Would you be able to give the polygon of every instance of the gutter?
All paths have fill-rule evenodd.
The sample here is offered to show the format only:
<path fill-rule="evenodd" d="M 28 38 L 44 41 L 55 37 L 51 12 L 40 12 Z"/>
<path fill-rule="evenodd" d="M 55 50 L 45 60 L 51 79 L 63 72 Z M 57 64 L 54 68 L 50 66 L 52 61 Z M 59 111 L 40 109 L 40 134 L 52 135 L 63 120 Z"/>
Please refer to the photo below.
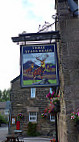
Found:
<path fill-rule="evenodd" d="M 78 4 L 73 0 L 68 0 L 68 4 L 70 8 L 70 9 L 73 13 L 73 16 L 78 16 L 79 14 L 78 8 Z"/>

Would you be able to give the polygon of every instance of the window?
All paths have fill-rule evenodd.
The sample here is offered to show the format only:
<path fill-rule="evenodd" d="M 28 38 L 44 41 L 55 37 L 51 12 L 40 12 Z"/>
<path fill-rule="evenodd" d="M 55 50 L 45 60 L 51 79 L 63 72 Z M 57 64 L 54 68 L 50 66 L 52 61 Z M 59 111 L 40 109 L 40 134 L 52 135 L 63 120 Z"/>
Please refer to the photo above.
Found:
<path fill-rule="evenodd" d="M 50 92 L 52 95 L 53 90 L 52 92 L 52 88 L 50 88 Z"/>
<path fill-rule="evenodd" d="M 5 109 L 5 115 L 9 115 L 9 110 L 7 109 Z"/>
<path fill-rule="evenodd" d="M 55 122 L 55 116 L 54 115 L 50 115 L 50 120 L 51 122 Z"/>
<path fill-rule="evenodd" d="M 35 98 L 36 90 L 36 88 L 31 88 L 31 98 Z"/>
<path fill-rule="evenodd" d="M 32 122 L 36 122 L 37 120 L 37 112 L 29 112 L 29 121 Z"/>
<path fill-rule="evenodd" d="M 16 124 L 16 117 L 11 117 L 11 124 L 14 125 Z"/>

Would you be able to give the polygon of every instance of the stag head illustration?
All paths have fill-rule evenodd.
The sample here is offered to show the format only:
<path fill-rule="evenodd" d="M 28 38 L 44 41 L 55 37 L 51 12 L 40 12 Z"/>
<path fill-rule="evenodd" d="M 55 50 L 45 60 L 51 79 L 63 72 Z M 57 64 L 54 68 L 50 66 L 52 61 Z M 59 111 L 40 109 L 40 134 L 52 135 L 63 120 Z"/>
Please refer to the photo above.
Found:
<path fill-rule="evenodd" d="M 41 65 L 44 69 L 45 67 L 45 61 L 49 55 L 47 53 L 41 60 L 41 56 L 36 57 L 36 59 L 40 61 L 41 63 Z"/>

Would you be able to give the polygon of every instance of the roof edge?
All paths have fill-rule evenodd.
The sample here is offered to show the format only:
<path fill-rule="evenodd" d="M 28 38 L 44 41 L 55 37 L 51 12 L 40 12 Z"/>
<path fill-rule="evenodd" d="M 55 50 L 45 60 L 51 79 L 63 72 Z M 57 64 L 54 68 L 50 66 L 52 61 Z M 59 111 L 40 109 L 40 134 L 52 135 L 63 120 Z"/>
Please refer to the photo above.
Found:
<path fill-rule="evenodd" d="M 20 78 L 20 75 L 18 76 L 12 80 L 11 79 L 11 83 L 13 83 Z"/>

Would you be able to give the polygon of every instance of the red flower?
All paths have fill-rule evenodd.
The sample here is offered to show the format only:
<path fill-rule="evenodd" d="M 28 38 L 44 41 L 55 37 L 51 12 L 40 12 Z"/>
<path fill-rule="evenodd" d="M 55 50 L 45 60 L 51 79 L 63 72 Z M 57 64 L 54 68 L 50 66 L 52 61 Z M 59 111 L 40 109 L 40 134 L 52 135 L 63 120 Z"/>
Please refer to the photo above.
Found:
<path fill-rule="evenodd" d="M 50 91 L 46 96 L 46 98 L 49 98 L 50 99 L 54 97 L 60 97 L 56 94 L 55 94 L 54 90 L 51 95 Z"/>
<path fill-rule="evenodd" d="M 54 138 L 49 141 L 51 142 L 56 142 L 56 138 L 55 140 Z"/>

